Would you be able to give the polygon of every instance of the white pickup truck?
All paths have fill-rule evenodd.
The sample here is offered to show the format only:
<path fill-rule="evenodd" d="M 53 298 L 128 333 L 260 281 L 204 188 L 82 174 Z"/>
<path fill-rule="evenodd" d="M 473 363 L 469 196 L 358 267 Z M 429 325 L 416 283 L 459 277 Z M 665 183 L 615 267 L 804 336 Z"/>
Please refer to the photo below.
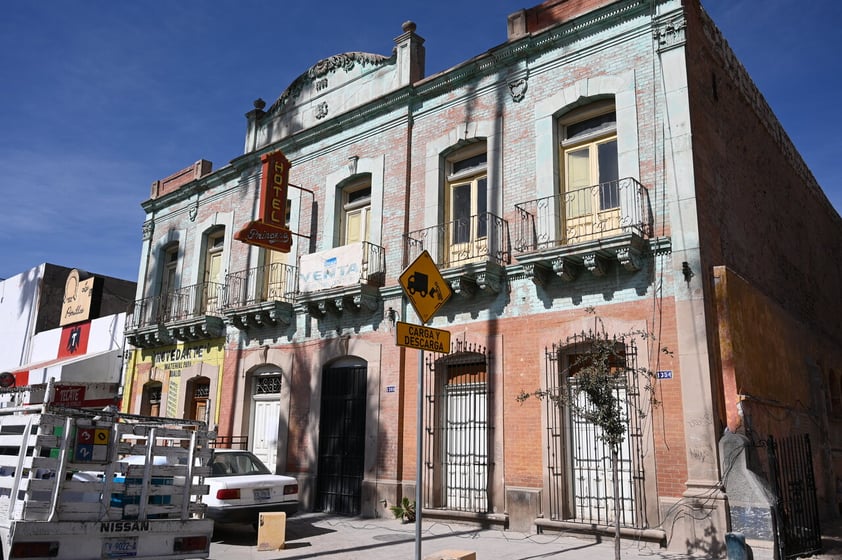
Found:
<path fill-rule="evenodd" d="M 208 557 L 214 521 L 204 518 L 205 507 L 201 497 L 208 492 L 203 477 L 210 472 L 210 434 L 204 423 L 116 413 L 110 410 L 91 410 L 61 406 L 62 397 L 57 396 L 68 387 L 48 385 L 0 390 L 0 558 L 59 558 L 63 559 L 130 558 L 180 559 Z M 150 458 L 142 464 L 129 465 L 120 458 L 138 454 Z M 95 389 L 76 382 L 70 390 Z M 164 465 L 154 457 L 167 457 Z"/>

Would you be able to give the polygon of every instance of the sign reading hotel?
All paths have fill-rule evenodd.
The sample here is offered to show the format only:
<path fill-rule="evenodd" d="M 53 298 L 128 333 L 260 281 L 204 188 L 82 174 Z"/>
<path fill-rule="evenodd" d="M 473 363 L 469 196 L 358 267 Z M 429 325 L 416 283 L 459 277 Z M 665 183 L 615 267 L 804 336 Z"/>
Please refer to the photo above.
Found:
<path fill-rule="evenodd" d="M 396 344 L 400 346 L 441 353 L 448 353 L 450 348 L 450 332 L 443 330 L 401 322 L 397 322 L 396 339 Z"/>
<path fill-rule="evenodd" d="M 68 275 L 65 286 L 62 308 L 59 322 L 59 326 L 63 326 L 86 321 L 90 319 L 92 305 L 94 297 L 94 292 L 96 277 L 92 276 L 89 278 L 82 280 L 78 269 L 72 269 Z"/>
<path fill-rule="evenodd" d="M 242 229 L 235 233 L 234 238 L 242 242 L 286 253 L 290 253 L 292 240 L 292 233 L 286 226 L 286 210 L 290 162 L 280 150 L 261 156 L 262 166 L 262 174 L 259 213 L 258 219 L 245 224 Z"/>

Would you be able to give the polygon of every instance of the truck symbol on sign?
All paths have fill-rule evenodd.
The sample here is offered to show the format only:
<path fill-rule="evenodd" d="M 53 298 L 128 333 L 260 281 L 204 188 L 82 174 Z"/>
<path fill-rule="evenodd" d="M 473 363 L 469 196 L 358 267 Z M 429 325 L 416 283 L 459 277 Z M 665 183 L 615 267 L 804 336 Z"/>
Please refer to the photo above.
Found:
<path fill-rule="evenodd" d="M 412 296 L 417 292 L 419 293 L 421 297 L 428 297 L 429 278 L 427 274 L 415 271 L 407 280 L 407 289 Z M 429 296 L 437 298 L 440 302 L 442 300 L 441 289 L 436 282 L 433 288 L 429 292 Z"/>
<path fill-rule="evenodd" d="M 417 292 L 423 297 L 427 297 L 428 287 L 428 275 L 420 272 L 415 272 L 407 279 L 407 288 L 411 295 L 413 295 Z"/>

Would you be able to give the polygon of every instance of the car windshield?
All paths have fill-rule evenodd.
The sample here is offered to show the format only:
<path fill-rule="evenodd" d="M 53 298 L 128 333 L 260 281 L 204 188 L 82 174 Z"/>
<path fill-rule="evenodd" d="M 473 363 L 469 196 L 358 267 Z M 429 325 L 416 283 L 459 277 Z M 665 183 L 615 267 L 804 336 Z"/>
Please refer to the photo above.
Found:
<path fill-rule="evenodd" d="M 269 470 L 259 459 L 249 452 L 234 452 L 230 453 L 218 453 L 214 455 L 212 466 L 212 472 L 213 476 L 241 475 L 267 474 L 271 474 Z"/>

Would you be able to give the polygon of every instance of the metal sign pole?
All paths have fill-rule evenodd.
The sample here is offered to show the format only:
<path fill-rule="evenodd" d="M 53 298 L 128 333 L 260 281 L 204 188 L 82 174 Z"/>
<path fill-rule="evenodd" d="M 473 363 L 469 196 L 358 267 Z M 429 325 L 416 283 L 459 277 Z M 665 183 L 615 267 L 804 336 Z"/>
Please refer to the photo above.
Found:
<path fill-rule="evenodd" d="M 425 325 L 452 294 L 450 287 L 441 275 L 433 259 L 427 251 L 423 250 L 398 278 L 399 283 L 412 304 L 420 320 L 421 332 L 406 331 L 404 341 L 397 340 L 398 345 L 419 348 L 417 391 L 417 402 L 416 429 L 417 433 L 416 450 L 416 489 L 415 512 L 416 533 L 415 544 L 415 560 L 422 560 L 421 551 L 423 472 L 423 423 L 424 389 L 423 375 L 424 359 L 424 347 L 439 352 L 447 352 L 444 342 L 449 343 L 449 333 L 438 329 L 426 329 Z"/>
<path fill-rule="evenodd" d="M 423 439 L 422 435 L 423 427 L 423 372 L 424 350 L 419 350 L 419 355 L 417 389 L 417 421 L 416 431 L 417 435 L 416 448 L 417 457 L 416 464 L 416 489 L 415 510 L 416 514 L 415 523 L 415 560 L 422 560 L 421 531 L 422 533 L 422 512 L 423 462 L 422 458 L 423 446 Z"/>

